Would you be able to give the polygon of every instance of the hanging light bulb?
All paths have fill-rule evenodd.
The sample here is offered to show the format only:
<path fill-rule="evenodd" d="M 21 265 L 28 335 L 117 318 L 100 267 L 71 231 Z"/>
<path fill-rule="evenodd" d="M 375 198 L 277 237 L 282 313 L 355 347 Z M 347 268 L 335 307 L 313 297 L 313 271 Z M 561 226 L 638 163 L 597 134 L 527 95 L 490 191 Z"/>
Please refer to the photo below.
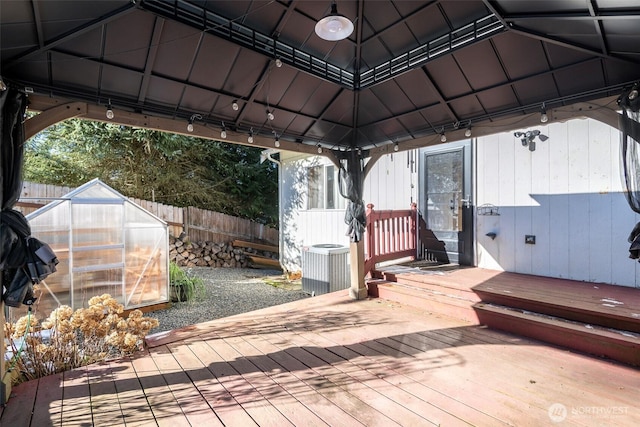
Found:
<path fill-rule="evenodd" d="M 323 150 L 320 144 L 317 144 L 317 150 L 318 154 L 320 154 L 324 151 Z"/>
<path fill-rule="evenodd" d="M 198 114 L 193 114 L 189 119 L 187 127 L 187 131 L 189 132 L 193 132 L 194 130 L 194 126 L 193 124 L 195 119 L 202 119 L 202 116 Z"/>
<path fill-rule="evenodd" d="M 542 104 L 542 105 L 540 121 L 543 123 L 547 123 L 549 119 L 547 114 L 546 109 L 545 103 Z"/>
<path fill-rule="evenodd" d="M 227 137 L 226 127 L 225 126 L 224 121 L 222 121 L 222 127 L 220 135 L 222 139 L 226 139 Z"/>
<path fill-rule="evenodd" d="M 335 1 L 332 1 L 330 14 L 318 21 L 315 27 L 316 34 L 321 38 L 328 41 L 338 41 L 347 38 L 354 31 L 354 25 L 349 19 L 337 12 L 337 6 Z"/>
<path fill-rule="evenodd" d="M 628 97 L 629 100 L 633 100 L 637 98 L 639 94 L 638 88 L 638 84 L 637 83 L 631 88 L 633 89 L 629 92 Z"/>
<path fill-rule="evenodd" d="M 281 59 L 280 58 L 276 58 L 275 60 L 275 64 L 277 68 L 281 68 L 283 64 Z"/>
<path fill-rule="evenodd" d="M 232 108 L 234 111 L 238 111 L 239 109 L 239 105 L 237 101 L 238 100 L 234 100 L 232 103 Z"/>
<path fill-rule="evenodd" d="M 106 114 L 107 119 L 112 120 L 114 117 L 114 113 L 111 104 L 111 102 L 110 99 L 107 107 Z"/>
<path fill-rule="evenodd" d="M 399 151 L 399 147 L 397 141 L 394 145 L 393 149 L 396 153 L 397 152 Z"/>
<path fill-rule="evenodd" d="M 472 133 L 471 128 L 471 122 L 469 122 L 469 124 L 465 131 L 464 135 L 468 138 L 471 137 Z"/>
<path fill-rule="evenodd" d="M 447 141 L 447 138 L 444 131 L 444 126 L 440 134 L 440 141 L 443 143 Z"/>
<path fill-rule="evenodd" d="M 8 89 L 4 81 L 0 78 L 0 91 L 6 91 Z"/>
<path fill-rule="evenodd" d="M 247 141 L 248 139 L 248 143 L 254 143 L 253 130 L 253 128 L 251 128 L 249 135 Z"/>
<path fill-rule="evenodd" d="M 274 143 L 275 147 L 280 147 L 280 142 L 278 136 L 275 137 L 275 141 Z"/>
<path fill-rule="evenodd" d="M 275 117 L 274 118 L 274 114 L 271 111 L 267 110 L 267 116 L 268 120 L 273 121 Z"/>

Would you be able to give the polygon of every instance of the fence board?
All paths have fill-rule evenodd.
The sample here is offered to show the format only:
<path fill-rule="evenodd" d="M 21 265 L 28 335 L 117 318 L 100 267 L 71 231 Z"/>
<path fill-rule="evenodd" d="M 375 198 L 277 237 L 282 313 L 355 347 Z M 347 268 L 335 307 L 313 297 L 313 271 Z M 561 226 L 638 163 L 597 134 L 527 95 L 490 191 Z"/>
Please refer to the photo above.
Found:
<path fill-rule="evenodd" d="M 184 231 L 188 234 L 190 241 L 201 241 L 224 242 L 236 240 L 261 241 L 276 245 L 278 244 L 279 235 L 278 230 L 253 221 L 224 214 L 192 207 L 183 208 L 135 198 L 128 199 L 160 218 L 169 224 L 169 230 L 172 235 L 178 236 Z M 73 188 L 27 182 L 24 181 L 20 200 L 16 209 L 26 215 L 54 200 L 62 197 L 72 190 Z"/>

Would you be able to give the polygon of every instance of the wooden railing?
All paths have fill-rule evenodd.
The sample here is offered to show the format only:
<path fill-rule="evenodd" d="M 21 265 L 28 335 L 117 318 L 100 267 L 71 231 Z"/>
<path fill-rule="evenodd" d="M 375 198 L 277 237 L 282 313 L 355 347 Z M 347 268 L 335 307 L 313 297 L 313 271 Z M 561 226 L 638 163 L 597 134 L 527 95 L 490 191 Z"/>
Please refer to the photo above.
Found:
<path fill-rule="evenodd" d="M 368 204 L 366 214 L 366 245 L 365 274 L 370 274 L 377 263 L 408 257 L 416 258 L 417 225 L 417 208 L 414 202 L 408 210 L 390 210 L 374 211 L 374 204 Z"/>

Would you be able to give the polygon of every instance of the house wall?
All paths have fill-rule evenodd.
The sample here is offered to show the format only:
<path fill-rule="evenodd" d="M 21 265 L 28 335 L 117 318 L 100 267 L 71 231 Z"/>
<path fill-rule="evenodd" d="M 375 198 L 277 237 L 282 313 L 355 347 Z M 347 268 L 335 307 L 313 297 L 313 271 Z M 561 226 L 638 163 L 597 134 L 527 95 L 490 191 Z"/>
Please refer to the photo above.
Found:
<path fill-rule="evenodd" d="M 485 268 L 585 281 L 640 287 L 640 269 L 638 263 L 628 258 L 628 234 L 640 218 L 629 207 L 624 196 L 620 170 L 620 133 L 615 129 L 591 119 L 577 119 L 562 123 L 556 123 L 537 128 L 550 138 L 545 142 L 536 140 L 537 146 L 534 152 L 529 151 L 512 132 L 479 138 L 476 147 L 476 208 L 486 203 L 499 206 L 499 216 L 476 215 L 477 266 Z M 536 245 L 525 244 L 525 235 L 535 235 Z M 493 240 L 485 235 L 494 231 L 498 236 Z"/>
<path fill-rule="evenodd" d="M 345 212 L 343 209 L 329 210 L 319 209 L 307 210 L 307 180 L 306 171 L 308 167 L 331 163 L 328 159 L 321 156 L 309 157 L 291 153 L 281 152 L 281 163 L 280 187 L 281 195 L 281 263 L 288 272 L 301 271 L 301 257 L 302 249 L 315 244 L 330 243 L 349 245 L 349 237 L 345 235 L 347 227 L 344 221 Z M 363 197 L 366 204 L 373 203 L 375 209 L 408 209 L 412 203 L 416 201 L 417 193 L 416 172 L 417 168 L 415 151 L 411 151 L 385 156 L 378 160 L 365 180 Z"/>

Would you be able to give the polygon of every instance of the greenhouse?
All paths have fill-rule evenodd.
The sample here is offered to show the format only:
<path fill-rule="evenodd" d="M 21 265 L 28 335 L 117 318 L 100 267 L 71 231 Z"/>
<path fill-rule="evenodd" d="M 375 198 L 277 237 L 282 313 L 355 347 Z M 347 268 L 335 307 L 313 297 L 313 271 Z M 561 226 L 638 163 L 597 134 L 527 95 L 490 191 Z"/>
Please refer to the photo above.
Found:
<path fill-rule="evenodd" d="M 99 180 L 94 179 L 69 193 L 65 196 L 27 215 L 33 236 L 49 244 L 59 259 L 57 271 L 40 284 L 37 293 L 36 312 L 39 317 L 46 316 L 59 305 L 68 305 L 75 309 L 87 306 L 91 297 L 108 293 L 124 306 L 125 310 L 167 302 L 169 289 L 168 266 L 168 226 L 164 221 L 137 205 Z"/>

